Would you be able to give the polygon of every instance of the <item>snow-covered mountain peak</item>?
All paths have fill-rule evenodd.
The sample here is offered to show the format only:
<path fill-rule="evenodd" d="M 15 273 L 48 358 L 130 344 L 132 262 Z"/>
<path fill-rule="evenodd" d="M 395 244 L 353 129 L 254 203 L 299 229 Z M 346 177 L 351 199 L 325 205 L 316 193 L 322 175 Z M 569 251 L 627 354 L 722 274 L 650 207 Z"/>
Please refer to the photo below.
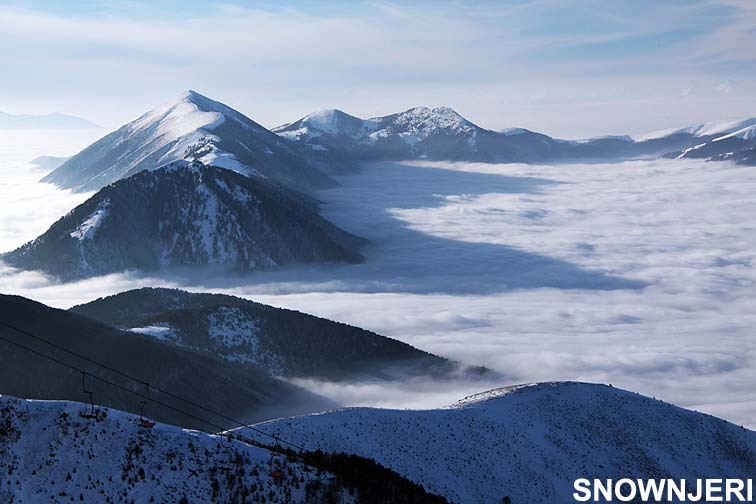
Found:
<path fill-rule="evenodd" d="M 756 120 L 753 120 L 754 124 L 749 125 L 725 135 L 714 139 L 713 141 L 720 141 L 729 138 L 739 138 L 743 140 L 751 140 L 756 139 Z"/>
<path fill-rule="evenodd" d="M 747 119 L 720 121 L 712 121 L 696 124 L 681 128 L 671 128 L 652 132 L 646 134 L 634 135 L 630 138 L 638 142 L 660 139 L 666 137 L 679 134 L 685 134 L 692 135 L 696 137 L 708 137 L 716 135 L 725 136 L 729 134 L 748 127 L 756 125 L 756 118 L 745 118 Z"/>
<path fill-rule="evenodd" d="M 312 124 L 328 125 L 332 123 L 342 116 L 347 116 L 349 115 L 340 110 L 336 109 L 320 109 L 306 116 L 302 119 Z"/>
<path fill-rule="evenodd" d="M 273 131 L 288 140 L 298 140 L 304 138 L 311 140 L 319 139 L 325 135 L 331 137 L 349 137 L 357 141 L 376 128 L 373 121 L 361 119 L 337 109 L 323 109 L 312 113 L 295 122 L 276 127 Z"/>
<path fill-rule="evenodd" d="M 208 98 L 194 90 L 188 89 L 178 95 L 178 100 L 192 101 L 193 100 L 203 100 L 201 99 L 207 100 Z"/>
<path fill-rule="evenodd" d="M 114 181 L 178 160 L 195 160 L 232 170 L 247 176 L 263 176 L 303 190 L 331 185 L 335 183 L 298 151 L 278 136 L 241 113 L 222 103 L 211 99 L 193 90 L 187 90 L 171 101 L 151 110 L 91 145 L 46 176 L 43 181 L 78 190 L 97 190 Z"/>
<path fill-rule="evenodd" d="M 435 107 L 431 110 L 434 114 L 441 115 L 463 117 L 452 108 L 447 106 L 438 106 L 440 107 Z"/>
<path fill-rule="evenodd" d="M 193 90 L 187 90 L 178 95 L 175 99 L 144 114 L 135 121 L 129 125 L 133 131 L 145 128 L 154 128 L 157 124 L 157 132 L 174 138 L 183 136 L 201 128 L 207 131 L 213 130 L 226 120 L 231 120 L 251 131 L 260 131 L 264 129 L 239 112 L 220 102 L 211 99 Z"/>
<path fill-rule="evenodd" d="M 691 132 L 696 136 L 700 137 L 716 135 L 725 135 L 731 133 L 756 125 L 756 118 L 746 118 L 746 119 L 731 121 L 715 121 L 704 123 L 696 127 L 693 127 Z"/>
<path fill-rule="evenodd" d="M 407 132 L 417 134 L 422 137 L 426 137 L 439 132 L 468 133 L 474 130 L 474 126 L 450 107 L 443 106 L 434 108 L 422 107 L 416 107 L 398 114 L 394 117 L 392 122 L 394 126 L 401 128 L 406 128 Z"/>
<path fill-rule="evenodd" d="M 214 110 L 205 110 L 199 107 L 193 99 L 194 95 L 183 93 L 177 100 L 167 103 L 147 112 L 126 127 L 132 135 L 148 134 L 154 137 L 164 137 L 167 141 L 186 136 L 198 130 L 212 130 L 223 122 L 225 118 L 221 112 Z M 207 131 L 202 132 L 207 135 Z"/>
<path fill-rule="evenodd" d="M 371 138 L 375 140 L 396 134 L 403 138 L 405 142 L 412 144 L 418 141 L 426 139 L 437 134 L 449 134 L 463 136 L 473 134 L 476 128 L 473 124 L 449 107 L 416 107 L 391 116 L 372 119 L 379 126 L 377 131 L 371 134 Z"/>

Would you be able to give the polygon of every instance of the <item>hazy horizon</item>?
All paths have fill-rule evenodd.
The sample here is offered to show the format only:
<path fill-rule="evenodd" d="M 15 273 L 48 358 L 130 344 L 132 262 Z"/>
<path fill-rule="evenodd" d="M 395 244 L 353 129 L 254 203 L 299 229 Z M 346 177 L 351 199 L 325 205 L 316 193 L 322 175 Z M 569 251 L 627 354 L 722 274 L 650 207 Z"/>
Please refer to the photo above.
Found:
<path fill-rule="evenodd" d="M 299 1 L 281 7 L 272 2 L 132 2 L 104 5 L 78 0 L 61 7 L 52 2 L 0 1 L 0 14 L 6 22 L 0 29 L 0 62 L 6 71 L 0 86 L 0 111 L 13 114 L 44 114 L 56 112 L 84 117 L 110 130 L 169 100 L 185 89 L 193 89 L 235 108 L 268 128 L 293 121 L 318 109 L 336 108 L 360 117 L 382 116 L 417 106 L 449 106 L 480 126 L 495 130 L 519 126 L 565 139 L 617 134 L 635 134 L 715 120 L 736 119 L 756 115 L 754 104 L 756 48 L 750 42 L 756 23 L 756 5 L 740 0 L 677 2 L 614 2 L 597 9 L 585 0 L 566 4 L 550 0 L 532 2 L 414 3 L 410 6 L 381 0 L 355 3 Z"/>

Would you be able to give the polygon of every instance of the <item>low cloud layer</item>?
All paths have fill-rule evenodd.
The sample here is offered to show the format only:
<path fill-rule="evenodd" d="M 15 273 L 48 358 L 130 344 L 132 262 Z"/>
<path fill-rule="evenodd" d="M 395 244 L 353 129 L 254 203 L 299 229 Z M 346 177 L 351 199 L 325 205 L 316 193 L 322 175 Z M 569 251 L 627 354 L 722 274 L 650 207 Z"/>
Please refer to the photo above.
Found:
<path fill-rule="evenodd" d="M 60 307 L 141 285 L 186 285 L 193 290 L 227 292 L 361 326 L 445 356 L 491 367 L 506 376 L 507 384 L 458 384 L 346 385 L 302 381 L 308 387 L 347 404 L 398 407 L 425 407 L 449 404 L 481 387 L 547 380 L 577 380 L 605 382 L 756 427 L 756 389 L 755 362 L 756 234 L 754 230 L 756 175 L 752 168 L 699 161 L 658 160 L 607 164 L 542 166 L 457 164 L 380 164 L 343 179 L 343 186 L 323 193 L 325 215 L 349 230 L 372 240 L 366 264 L 289 270 L 224 280 L 151 278 L 131 274 L 115 275 L 60 286 L 37 273 L 0 271 L 3 291 L 20 294 Z M 45 225 L 16 226 L 23 215 L 36 215 L 42 198 L 71 205 L 70 195 L 32 184 L 24 195 L 0 185 L 4 195 L 0 242 L 6 245 L 33 238 Z M 525 271 L 535 256 L 557 261 L 555 269 Z M 597 278 L 614 279 L 607 285 Z"/>

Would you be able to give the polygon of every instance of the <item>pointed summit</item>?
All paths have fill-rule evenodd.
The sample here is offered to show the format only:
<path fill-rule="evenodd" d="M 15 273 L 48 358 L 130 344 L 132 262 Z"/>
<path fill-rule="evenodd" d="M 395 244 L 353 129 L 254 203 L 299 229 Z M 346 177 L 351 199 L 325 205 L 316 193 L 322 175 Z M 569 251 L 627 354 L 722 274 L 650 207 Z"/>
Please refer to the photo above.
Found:
<path fill-rule="evenodd" d="M 191 100 L 196 98 L 199 99 L 206 99 L 208 98 L 192 89 L 189 89 L 179 94 L 179 100 Z"/>
<path fill-rule="evenodd" d="M 149 169 L 178 160 L 195 160 L 233 170 L 244 175 L 268 178 L 302 190 L 328 186 L 335 183 L 299 152 L 278 136 L 239 112 L 220 102 L 211 99 L 193 90 L 186 90 L 173 100 L 150 111 L 99 140 L 69 160 L 42 180 L 65 188 L 81 191 L 97 190 L 115 181 Z"/>

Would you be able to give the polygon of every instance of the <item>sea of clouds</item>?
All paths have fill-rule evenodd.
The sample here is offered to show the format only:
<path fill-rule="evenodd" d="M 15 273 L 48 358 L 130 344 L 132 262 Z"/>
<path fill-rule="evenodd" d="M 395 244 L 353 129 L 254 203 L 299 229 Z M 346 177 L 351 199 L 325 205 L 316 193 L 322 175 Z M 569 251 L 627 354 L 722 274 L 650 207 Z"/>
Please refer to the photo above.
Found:
<path fill-rule="evenodd" d="M 155 277 L 126 273 L 61 285 L 39 273 L 0 268 L 0 290 L 64 308 L 105 295 L 144 285 L 182 286 L 189 289 L 226 292 L 364 327 L 447 357 L 491 367 L 504 377 L 496 382 L 373 384 L 341 385 L 308 381 L 300 383 L 345 404 L 393 407 L 439 407 L 487 387 L 546 380 L 576 380 L 609 383 L 756 428 L 756 308 L 756 268 L 753 261 L 756 250 L 756 169 L 729 164 L 686 160 L 649 160 L 618 163 L 543 165 L 500 165 L 449 163 L 383 163 L 366 166 L 359 174 L 341 178 L 342 186 L 321 193 L 324 215 L 344 228 L 369 239 L 365 264 L 291 269 L 230 278 L 178 275 Z M 5 252 L 40 234 L 55 220 L 87 197 L 35 182 L 43 174 L 33 173 L 25 163 L 37 154 L 74 154 L 85 141 L 63 143 L 58 137 L 45 152 L 0 140 L 0 188 L 0 247 Z"/>

